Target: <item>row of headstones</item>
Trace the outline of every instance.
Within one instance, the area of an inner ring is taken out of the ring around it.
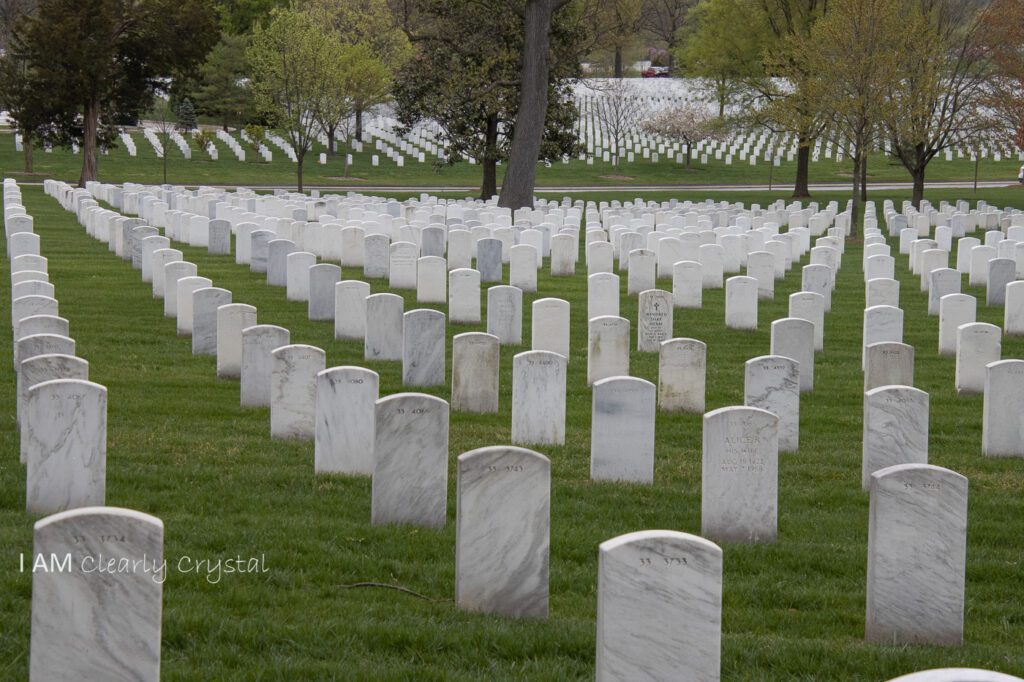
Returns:
[[[709,487],[730,490],[754,490],[756,494],[740,496],[748,499],[738,504],[728,495],[723,495],[716,499],[706,493],[702,499],[702,525],[706,535],[719,535],[725,539],[738,539],[746,541],[775,538],[775,496],[769,493],[778,488],[770,485],[772,480],[777,481],[777,418],[774,414],[755,408],[725,408],[705,415],[704,458],[705,484],[718,478],[725,479],[726,486],[711,486],[705,485],[705,493]],[[900,603],[895,609],[882,598],[872,608],[869,596],[868,635],[870,640],[873,624],[883,629],[886,640],[905,635],[908,641],[934,641],[927,638],[949,636],[949,622],[934,624],[923,634],[917,624],[911,622],[909,627],[897,614],[893,622],[886,622],[884,617],[893,615],[889,611],[899,612],[906,607]],[[418,454],[431,449],[431,439],[436,444],[443,438],[446,446],[447,429],[440,430],[430,428],[429,407],[415,396],[392,396],[384,401],[396,401],[394,414],[402,421],[410,419],[423,422],[403,435],[406,440],[414,433],[416,442],[412,444]],[[875,533],[873,525],[872,539],[880,533],[878,553],[882,562],[901,559],[889,556],[894,547],[884,544],[885,534],[880,530]],[[507,473],[521,474],[523,470],[520,465],[507,465],[504,459],[497,465],[493,464],[486,467],[488,475],[497,473],[504,464]],[[526,590],[519,603],[536,604],[539,592]],[[492,576],[487,583],[487,589],[492,590],[501,585],[500,581],[495,581]],[[961,568],[960,591],[960,626],[962,634],[962,572]],[[443,405],[446,414],[448,405],[439,399],[426,396],[422,397]],[[379,427],[381,402],[377,402],[375,418]],[[543,587],[543,601],[546,609],[547,584],[545,579]],[[510,498],[522,503],[524,495],[512,495]],[[517,517],[535,518],[535,515],[525,514],[520,511]],[[774,470],[775,476],[763,476],[766,470]],[[919,591],[911,590],[911,598],[919,598]],[[375,434],[375,444],[380,441],[382,431]],[[955,592],[956,581],[954,575],[953,586],[945,586]],[[493,492],[484,497],[492,504]],[[495,528],[486,528],[491,537],[495,532]],[[921,554],[913,554],[913,560],[921,560]],[[871,594],[871,572],[869,568],[869,594]],[[530,454],[542,459],[547,465],[547,460],[534,453]],[[552,354],[556,360],[565,360],[556,354]],[[548,501],[545,493],[544,508],[547,508]],[[402,442],[400,446],[409,447],[409,442]],[[538,486],[532,485],[527,488],[535,491]],[[507,519],[501,518],[502,525],[507,525]],[[633,656],[636,652],[626,652],[627,657]],[[943,614],[951,619],[957,614]],[[898,485],[896,489],[901,490],[906,485]],[[517,564],[521,573],[525,567]],[[719,571],[718,584],[720,589],[721,578]],[[694,661],[686,661],[686,665],[693,665]],[[696,665],[704,665],[705,661],[698,661]],[[523,587],[522,581],[516,581],[518,586]],[[374,482],[376,488],[378,477],[375,475]],[[942,524],[942,528],[947,529],[949,524]],[[888,576],[877,579],[881,582]],[[549,477],[549,471],[546,467],[545,472]],[[462,491],[460,484],[460,504]],[[439,508],[444,508],[443,500]],[[735,485],[744,482],[748,485]],[[954,507],[953,512],[961,511]],[[547,564],[545,555],[543,565]],[[536,358],[542,361],[547,358]],[[447,426],[446,418],[443,425]]]
[[[92,506],[61,513],[36,522],[34,536],[30,678],[41,680],[106,675],[116,669],[135,679],[159,680],[162,588],[170,570],[163,557],[163,523],[157,518],[130,510]],[[722,549],[710,540],[674,531],[642,531],[613,538],[599,545],[596,669],[598,679],[720,679],[722,573]],[[966,547],[967,480],[958,474],[930,465],[908,464],[885,468],[872,475],[865,639],[876,643],[960,645],[963,638],[964,574]],[[542,618],[548,615],[550,460],[535,452],[512,447],[487,447],[458,457],[455,603],[461,609],[509,616]],[[733,445],[733,454],[720,466],[729,471],[763,467],[754,453],[763,444],[749,441],[747,445]],[[123,571],[100,573],[88,569],[97,556],[108,555],[116,538],[116,555],[128,561]],[[919,679],[1002,679],[984,676],[936,677],[937,672]],[[755,432],[764,434],[764,413],[754,409],[756,425]]]
[[[939,355],[955,355],[955,384],[958,394],[982,393],[984,397],[982,424],[982,453],[993,456],[1024,456],[1024,440],[1020,426],[1024,417],[1024,386],[1019,380],[1024,374],[1024,360],[1001,360],[1001,330],[995,325],[976,322],[976,302],[975,297],[960,293],[961,273],[937,263],[930,271],[926,262],[919,269],[923,290],[929,294],[928,313],[939,315]],[[910,377],[909,381],[890,381],[912,385],[913,348],[902,344],[903,312],[898,306],[899,282],[886,278],[868,279],[867,306],[864,315],[865,354],[872,343],[890,342],[882,352],[886,357],[880,359],[878,376]],[[865,270],[870,261],[889,256],[880,253],[885,238],[877,230],[865,232]],[[918,418],[903,422],[917,437],[907,436],[906,444],[922,443],[922,430],[913,426],[921,422],[921,396],[911,397],[907,394],[906,402],[917,406]],[[927,461],[926,395],[924,404],[923,455],[920,447],[909,447],[918,457],[906,461]],[[1024,280],[1006,285],[1007,292],[1019,292],[1024,297]],[[1009,304],[1006,309],[1006,327],[1012,329]],[[896,298],[879,305],[878,296]],[[924,261],[927,254],[934,250],[919,252]],[[947,252],[938,250],[944,262]]]
[[[16,380],[16,419],[19,426],[19,461],[27,467],[26,508],[29,513],[52,513],[76,507],[103,504],[105,500],[106,416],[106,388],[89,380],[89,363],[76,355],[76,341],[69,336],[69,322],[60,316],[54,288],[49,280],[47,259],[40,254],[40,239],[33,231],[33,218],[24,212],[17,185],[12,182],[4,184],[5,233],[7,253],[11,267],[13,358]]]

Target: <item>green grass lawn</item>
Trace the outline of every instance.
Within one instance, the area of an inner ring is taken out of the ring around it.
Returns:
[[[640,159],[632,163],[623,162],[617,169],[599,160],[592,165],[575,159],[569,163],[537,168],[537,186],[587,186],[729,184],[767,184],[770,178],[780,189],[794,184],[796,162],[786,162],[772,171],[762,159],[755,167],[736,158],[731,166],[713,159],[705,167],[695,161],[693,169],[663,160],[657,164]],[[402,169],[381,154],[380,166],[371,166],[371,145],[365,145],[363,153],[356,153],[349,177],[344,177],[344,155],[332,158],[326,166],[318,164],[318,155],[326,149],[317,144],[304,163],[304,183],[311,186],[411,186],[478,187],[482,177],[481,167],[464,162],[441,169],[434,168],[431,157],[423,164],[408,156]],[[172,143],[167,161],[167,182],[172,184],[265,185],[293,185],[296,181],[296,168],[278,147],[271,146],[273,162],[252,161],[260,157],[247,149],[247,162],[239,162],[222,141],[215,141],[220,160],[214,162],[192,142],[192,159],[187,161]],[[58,148],[49,153],[36,149],[33,176],[23,175],[23,156],[16,152],[12,135],[0,135],[0,175],[26,181],[38,181],[45,176],[77,183],[81,169],[81,156]],[[121,145],[99,159],[100,178],[107,182],[164,183],[163,164],[141,133],[133,133],[138,155],[131,158]],[[940,155],[928,168],[927,181],[970,181],[974,178],[975,164],[963,158],[948,162]],[[897,160],[876,153],[869,161],[869,182],[909,182],[912,178]],[[851,164],[823,158],[810,166],[811,183],[850,182]],[[994,162],[991,156],[980,163],[977,176],[982,180],[1003,180],[1014,184],[1021,162],[1015,158]],[[498,181],[503,177],[504,166],[499,166]]]
[[[448,524],[443,530],[370,526],[370,479],[313,475],[313,443],[271,441],[268,409],[240,409],[238,382],[216,379],[214,357],[194,357],[135,270],[94,239],[38,187],[23,191],[79,355],[90,362],[91,379],[109,388],[107,503],[151,513],[165,521],[167,559],[265,556],[266,574],[230,575],[213,585],[201,574],[173,572],[163,588],[163,679],[593,679],[598,543],[620,534],[643,529],[670,529],[699,534],[701,416],[658,413],[654,486],[589,481],[590,391],[586,386],[586,285],[583,265],[573,279],[539,276],[539,292],[524,296],[524,338],[529,339],[531,301],[554,295],[572,303],[566,446],[538,448],[552,460],[550,618],[542,621],[518,621],[457,611],[452,602],[454,580],[455,457],[473,448],[510,442],[511,357],[529,347],[502,347],[500,412],[496,415],[451,414]],[[723,680],[884,680],[918,669],[967,665],[1024,675],[1024,461],[981,457],[982,396],[956,396],[953,359],[937,356],[937,318],[926,316],[927,301],[903,256],[898,257],[906,342],[916,346],[916,385],[931,395],[930,462],[963,473],[970,481],[965,633],[963,648],[867,645],[863,642],[868,498],[860,489],[862,408],[861,331],[864,294],[860,242],[848,242],[826,326],[825,351],[817,357],[815,391],[801,396],[801,451],[779,457],[779,540],[771,546],[724,545]],[[31,575],[18,572],[18,554],[31,555],[33,517],[24,512],[25,469],[18,465],[11,366],[0,361],[9,388],[0,392],[4,462],[0,479],[0,678],[24,679],[28,664]],[[231,289],[235,301],[257,306],[259,321],[290,328],[292,341],[325,348],[328,365],[355,364],[380,372],[382,396],[402,391],[400,363],[363,361],[361,342],[335,342],[331,323],[307,321],[305,304],[286,302],[285,293],[227,257],[176,244],[213,284]],[[675,334],[708,342],[707,410],[743,403],[743,362],[768,352],[770,321],[786,316],[788,295],[801,287],[798,265],[777,285],[774,302],[761,302],[758,331],[741,333],[724,327],[723,291],[705,291],[703,310],[675,311]],[[632,353],[631,374],[657,382],[657,355]],[[392,590],[342,587],[362,580],[401,585],[429,597],[429,601]],[[984,306],[984,291],[964,289],[980,298],[978,320],[1002,325],[1002,310]],[[1003,338],[1003,358],[1024,358],[1024,336]],[[622,314],[636,327],[637,298],[626,296],[623,276]],[[1022,196],[1008,190],[977,195],[1002,206]],[[766,203],[778,195],[735,193],[728,200]],[[484,330],[484,325],[449,326],[447,339],[458,332]],[[0,356],[10,357],[10,334],[0,334]],[[9,291],[0,297],[0,319],[9,307]],[[406,310],[422,307],[405,291]],[[361,278],[361,271],[345,268],[344,278]],[[427,391],[448,399],[448,387]],[[931,200],[959,198],[951,192]]]

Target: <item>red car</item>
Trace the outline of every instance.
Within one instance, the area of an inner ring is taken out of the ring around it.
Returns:
[[[641,72],[642,77],[646,78],[663,77],[670,77],[670,68],[663,66],[651,66]]]

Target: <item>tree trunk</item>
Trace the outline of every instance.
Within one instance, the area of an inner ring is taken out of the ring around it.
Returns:
[[[34,172],[33,161],[33,145],[32,138],[26,135],[23,139],[23,146],[25,173],[30,174]]]
[[[868,155],[866,152],[862,155],[860,168],[861,198],[862,202],[867,203],[867,175]]]
[[[533,194],[535,186],[536,168],[543,136],[547,105],[549,67],[548,56],[550,39],[549,32],[554,0],[529,0],[524,11],[524,42],[521,65],[521,78],[520,99],[510,151],[508,167],[505,174],[499,201],[500,206],[515,209],[523,207],[533,207]]]
[[[622,50],[621,46],[616,46],[614,56],[614,77],[618,79],[623,78],[622,55]]]
[[[691,166],[691,156],[692,154],[691,145],[688,141],[684,146],[685,150],[685,168],[690,170]]]
[[[861,199],[860,195],[861,185],[861,174],[862,162],[861,155],[864,152],[859,152],[853,157],[852,203],[851,210],[850,225],[851,235],[856,235],[857,227],[859,220],[861,208]]]
[[[920,209],[920,204],[924,197],[925,177],[925,165],[919,164],[911,173],[913,179],[912,202],[916,209]]]
[[[326,130],[326,134],[328,139],[328,156],[333,157],[336,155],[335,146],[336,125],[335,127],[331,127]]]
[[[297,154],[297,192],[303,192],[303,176],[304,156],[306,155],[302,152]]]
[[[482,161],[483,175],[480,198],[485,201],[497,194],[497,152],[498,130],[498,115],[492,112],[487,118],[485,136],[485,146]]]
[[[798,145],[796,177],[792,198],[810,198],[809,186],[810,140],[803,135],[799,136]]]
[[[87,101],[84,107],[83,124],[84,124],[82,152],[83,156],[83,164],[79,182],[79,187],[85,187],[85,182],[98,180],[97,155],[97,140],[99,107],[96,101]]]
[[[355,138],[360,141],[362,141],[363,125],[362,119],[363,111],[362,105],[357,105],[355,108]]]

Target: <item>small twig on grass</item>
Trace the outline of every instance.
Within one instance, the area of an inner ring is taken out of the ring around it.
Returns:
[[[361,582],[351,584],[339,585],[340,588],[345,589],[365,587],[372,587],[392,589],[431,602],[442,602],[451,601],[450,599],[442,598],[438,599],[429,597],[399,585],[375,582]]]

